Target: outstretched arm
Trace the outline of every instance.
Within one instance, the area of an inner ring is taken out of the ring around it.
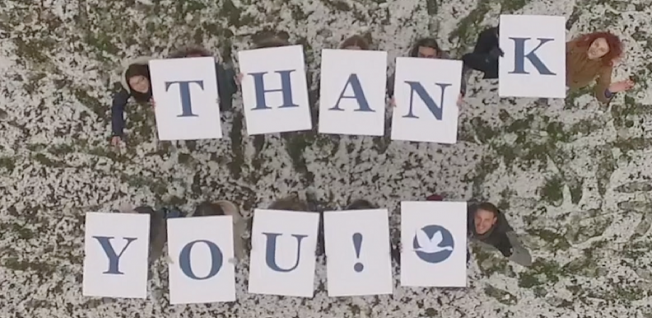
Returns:
[[[611,83],[612,71],[612,67],[603,67],[600,72],[596,81],[596,84],[594,89],[594,93],[596,97],[600,102],[607,103],[610,101],[614,94],[614,93],[609,91],[609,87]]]
[[[130,93],[123,88],[121,88],[119,92],[115,94],[113,98],[111,111],[112,127],[112,136],[116,137],[122,137],[125,124],[124,113],[124,109],[130,97]]]
[[[507,237],[512,246],[512,253],[509,259],[514,262],[523,266],[527,267],[532,265],[532,260],[531,256],[529,252],[522,244],[519,239],[517,235],[514,231],[510,231],[506,233]]]

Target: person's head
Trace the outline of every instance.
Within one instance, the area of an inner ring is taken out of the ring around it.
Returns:
[[[148,93],[150,89],[150,74],[148,65],[138,64],[131,64],[127,69],[125,75],[128,84],[131,91],[139,93],[144,94]]]
[[[202,57],[207,57],[212,56],[211,52],[199,46],[187,46],[171,54],[170,58],[181,58]]]
[[[286,197],[279,199],[275,201],[270,205],[268,209],[274,210],[297,211],[309,211],[307,204],[303,201],[296,195],[291,195]]]
[[[341,49],[356,50],[367,50],[371,49],[369,44],[365,38],[359,35],[354,35],[346,39],[341,43],[339,48]]]
[[[410,57],[431,58],[438,58],[441,56],[442,52],[435,38],[424,38],[417,41],[413,46],[411,50],[409,55]]]
[[[600,59],[606,64],[610,65],[616,62],[623,54],[623,46],[621,40],[615,35],[609,32],[594,32],[596,33],[585,34],[580,37],[579,44],[587,48],[587,58],[594,60]]]
[[[193,216],[221,216],[226,214],[220,205],[209,202],[201,202],[195,209]]]
[[[493,228],[497,221],[499,212],[498,208],[492,203],[485,202],[478,205],[474,217],[474,224],[476,233],[481,235],[487,233]]]
[[[355,200],[349,204],[346,208],[346,210],[369,210],[376,209],[376,208],[370,201],[362,199],[357,199],[359,200]]]
[[[287,41],[278,37],[274,36],[260,41],[260,42],[256,44],[256,48],[259,49],[266,48],[270,48],[281,47],[290,45],[291,44]]]

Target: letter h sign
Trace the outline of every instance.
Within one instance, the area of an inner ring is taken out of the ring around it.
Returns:
[[[501,15],[499,29],[499,45],[506,55],[499,60],[499,96],[504,97],[561,98],[565,98],[566,91],[565,82],[566,57],[565,46],[565,17],[561,16],[513,15]]]
[[[242,51],[238,52],[241,72],[243,76],[241,84],[246,126],[248,135],[267,134],[283,132],[300,131],[312,129],[312,123],[309,102],[303,50],[302,45]]]

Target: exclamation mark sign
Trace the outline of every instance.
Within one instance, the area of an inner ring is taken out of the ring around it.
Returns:
[[[359,261],[360,256],[362,240],[363,239],[362,234],[358,233],[354,233],[352,237],[354,247],[356,255],[356,257]],[[364,267],[364,265],[360,262],[356,262],[354,266],[354,270],[359,273],[359,272],[363,271]]]

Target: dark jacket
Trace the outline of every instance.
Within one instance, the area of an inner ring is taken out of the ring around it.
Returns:
[[[498,27],[492,27],[483,31],[479,34],[478,39],[474,48],[473,53],[488,54],[495,48],[499,47]]]
[[[503,213],[499,211],[496,224],[494,226],[489,232],[482,235],[479,235],[476,231],[474,223],[475,214],[478,209],[477,204],[469,204],[467,210],[468,215],[467,220],[467,227],[469,235],[473,238],[489,245],[493,246],[501,252],[504,256],[509,257],[512,253],[511,251],[513,247],[507,235],[508,232],[514,232],[513,228],[510,226]]]
[[[111,114],[112,120],[112,136],[122,136],[125,124],[124,113],[124,108],[133,94],[126,78],[126,73],[129,66],[134,64],[147,65],[152,58],[148,57],[140,57],[129,61],[123,67],[120,78],[121,88],[114,96],[112,102]],[[139,94],[142,95],[148,95],[146,96],[140,96],[141,102],[150,99],[152,95],[151,88],[148,94]]]
[[[125,73],[128,66],[135,63],[147,64],[151,58],[142,57],[129,63],[124,69],[121,79],[122,87],[120,91],[114,96],[112,106],[112,136],[122,136],[125,124],[124,109],[130,98],[132,97],[131,90],[126,80]],[[220,99],[220,110],[225,111],[232,109],[232,104],[233,96],[237,91],[237,86],[235,82],[235,71],[230,67],[226,67],[223,63],[217,62],[215,65],[216,69],[218,88],[218,92]],[[151,89],[149,95],[151,96]]]
[[[393,73],[387,78],[386,89],[387,95],[389,98],[393,98],[394,96],[395,80],[395,73]],[[462,78],[460,90],[460,95],[465,96],[467,85],[465,80],[464,79],[464,74],[462,74]],[[440,51],[440,55],[439,58],[444,59],[451,59],[449,54],[448,53],[444,51]],[[413,48],[411,52],[411,57],[416,57],[415,53],[414,55],[415,50]]]

